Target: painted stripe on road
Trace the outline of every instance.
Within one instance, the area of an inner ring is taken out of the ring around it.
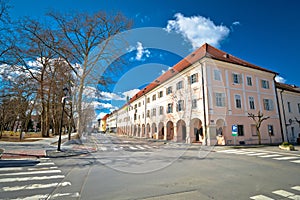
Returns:
[[[257,200],[275,200],[273,199],[263,195],[257,195],[255,196],[250,197],[250,199]]]
[[[295,186],[293,187],[290,188],[294,190],[300,191],[300,186]]]
[[[42,171],[35,171],[21,172],[11,173],[1,174],[0,176],[8,176],[23,175],[38,174],[54,173],[61,173],[61,170],[46,170]]]
[[[3,171],[22,171],[26,170],[30,171],[41,170],[56,169],[57,168],[55,165],[54,167],[42,168],[28,168],[20,167],[4,168],[0,168],[0,172]]]
[[[287,160],[296,159],[299,157],[280,157],[278,158],[274,158],[272,159],[279,160]]]
[[[300,160],[295,160],[293,161],[289,161],[295,163],[300,163]]]
[[[136,145],[137,148],[144,150],[145,148],[140,145]]]
[[[108,149],[105,147],[100,147],[101,151],[106,151]]]
[[[299,199],[299,195],[295,195],[294,193],[288,192],[284,190],[279,190],[271,192],[280,196],[289,198],[290,199]]]
[[[257,156],[266,155],[268,153],[254,153],[250,154],[247,155],[251,156]]]
[[[31,181],[34,180],[43,180],[56,179],[60,179],[66,177],[63,175],[55,175],[51,176],[46,176],[34,177],[30,177],[14,178],[6,178],[0,179],[0,183],[13,182]]]
[[[139,148],[132,147],[134,146],[129,146],[129,148],[133,150],[137,150]]]
[[[51,165],[55,165],[55,163],[51,162],[41,162],[43,163],[39,163],[35,166],[40,166]]]
[[[283,155],[275,154],[272,154],[268,155],[260,156],[258,157],[266,158],[270,158],[282,156]]]
[[[58,187],[62,187],[69,186],[72,184],[69,182],[63,182],[61,183],[42,184],[36,184],[20,186],[8,187],[3,187],[2,190],[5,191],[11,191],[26,190],[39,189],[43,188]]]

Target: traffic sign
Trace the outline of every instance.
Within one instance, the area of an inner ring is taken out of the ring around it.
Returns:
[[[234,136],[234,137],[238,135],[238,130],[237,125],[232,125],[232,136]]]

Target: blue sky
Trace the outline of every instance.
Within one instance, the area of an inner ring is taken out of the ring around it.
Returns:
[[[193,28],[208,22],[213,24],[203,37],[216,34],[217,39],[211,41],[213,45],[233,55],[257,65],[277,72],[284,78],[286,83],[293,84],[300,86],[300,80],[298,77],[300,73],[300,69],[298,61],[300,54],[299,48],[300,44],[299,34],[300,30],[300,24],[298,20],[300,19],[300,1],[294,0],[230,0],[222,1],[212,0],[208,1],[196,0],[186,0],[182,1],[176,0],[171,1],[167,0],[153,0],[149,1],[133,0],[113,0],[109,1],[85,0],[50,0],[46,1],[34,0],[11,0],[10,3],[13,7],[10,14],[14,18],[25,16],[42,17],[44,13],[50,10],[57,10],[63,12],[81,11],[88,12],[95,12],[100,10],[104,10],[109,13],[121,12],[127,17],[133,20],[133,28],[150,27],[157,27],[166,28],[171,25],[171,31],[176,32],[181,35],[190,46],[190,50],[194,49],[201,41],[199,37],[195,39],[195,35],[191,35]],[[132,66],[128,66],[127,72],[132,72],[131,76],[137,77],[137,74],[142,74],[143,70],[150,67],[146,64],[155,61],[155,66],[148,70],[146,74],[139,76],[148,79],[144,81],[133,81],[132,77],[126,77],[126,73],[117,78],[123,83],[113,88],[115,94],[120,94],[129,90],[138,88],[154,79],[164,70],[176,63],[180,58],[173,56],[168,57],[164,52],[157,52],[152,49],[147,49],[141,41],[141,45],[137,43],[130,55],[127,56],[131,61]],[[107,99],[102,106],[107,107],[106,110],[111,109],[111,103],[119,107],[121,100],[114,104],[111,100]]]

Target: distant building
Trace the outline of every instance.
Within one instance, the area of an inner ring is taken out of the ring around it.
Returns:
[[[262,123],[261,129],[262,143],[279,143],[283,140],[280,123],[275,82],[275,77],[277,73],[267,69],[259,67],[206,44],[186,57],[131,98],[128,103],[118,110],[112,113],[107,120],[111,123],[115,122],[115,126],[118,134],[123,134],[131,136],[140,137],[161,139],[187,143],[198,142],[203,144],[212,145],[217,143],[217,139],[221,137],[223,144],[233,144],[234,138],[232,135],[232,125],[237,126],[237,133],[236,140],[237,144],[258,144],[258,139],[254,122],[248,117],[248,113],[256,114],[260,111],[270,118]]]
[[[98,126],[98,130],[100,133],[104,133],[106,132],[108,128],[107,119],[109,116],[109,114],[106,114],[103,118],[98,120],[98,124],[99,122]]]
[[[298,141],[299,143],[300,135],[300,88],[295,86],[281,83],[276,83],[277,93],[278,97],[278,101],[281,118],[282,130],[284,141],[287,141],[291,143],[296,143],[299,137]]]

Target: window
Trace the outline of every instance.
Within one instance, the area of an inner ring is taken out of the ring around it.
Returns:
[[[177,111],[183,111],[184,109],[184,101],[183,100],[179,100],[177,106]]]
[[[134,116],[134,120],[138,119],[137,118],[137,114],[135,112]]]
[[[291,103],[289,102],[287,102],[288,108],[288,112],[291,113],[292,112],[291,109]]]
[[[192,109],[198,108],[197,107],[197,99],[193,99],[192,102]]]
[[[161,115],[163,115],[163,108],[164,110],[163,106],[160,106],[159,113]]]
[[[215,69],[214,72],[214,80],[221,81],[221,71],[217,69]]]
[[[166,93],[167,95],[172,93],[172,86],[169,86],[167,89]]]
[[[190,76],[190,83],[192,84],[198,82],[198,74],[197,73]]]
[[[248,76],[247,77],[247,84],[248,86],[252,86],[252,77]]]
[[[137,104],[136,105],[135,103],[134,108],[137,109]]]
[[[150,117],[150,110],[147,110],[147,117]]]
[[[183,81],[179,81],[176,86],[177,91],[178,90],[183,88]]]
[[[158,97],[159,95],[159,98],[163,97],[163,91],[160,91]]]
[[[270,99],[263,99],[264,109],[269,111],[273,110],[273,101]]]
[[[156,116],[156,109],[154,107],[152,110],[152,116]]]
[[[300,114],[300,103],[298,103],[298,111]]]
[[[250,96],[249,99],[249,103],[250,109],[254,110],[255,108],[254,97]]]
[[[172,113],[173,111],[173,104],[171,103],[169,103],[167,107],[167,113]]]
[[[295,132],[294,127],[291,127],[291,135],[294,140],[295,134]]]
[[[147,99],[147,103],[150,103],[150,98],[148,97]]]
[[[223,93],[215,93],[216,105],[216,106],[221,107],[225,107],[225,94]]]
[[[141,107],[141,102],[139,102],[138,105],[138,107]]]
[[[269,136],[274,136],[274,132],[273,125],[268,125],[268,132]]]
[[[232,73],[234,74],[232,74],[233,76],[233,83],[237,84],[241,84],[242,83],[242,79],[241,74]]]
[[[239,95],[235,95],[235,102],[236,108],[241,108],[241,96]]]
[[[155,101],[156,99],[156,95],[153,95],[152,97],[152,101]]]
[[[251,124],[251,130],[252,136],[257,136],[256,125],[255,124]]]
[[[244,126],[242,125],[237,125],[238,135],[239,136],[244,136]]]
[[[269,81],[265,80],[261,80],[261,82],[262,88],[267,89],[269,89]]]

